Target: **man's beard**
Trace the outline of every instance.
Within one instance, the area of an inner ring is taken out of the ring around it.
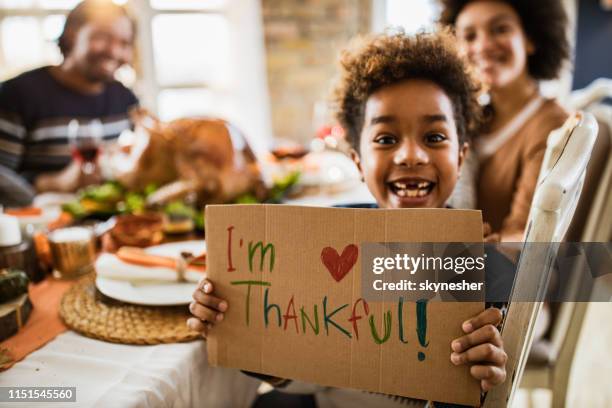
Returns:
[[[114,76],[116,69],[111,73],[107,73],[104,69],[97,67],[98,63],[94,62],[82,67],[81,72],[86,79],[91,82],[102,82],[106,83],[114,81]]]

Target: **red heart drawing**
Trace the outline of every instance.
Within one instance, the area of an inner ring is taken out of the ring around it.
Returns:
[[[325,247],[321,253],[321,260],[335,280],[339,282],[343,279],[356,263],[358,256],[358,247],[353,244],[349,244],[344,249],[341,255],[332,247]]]

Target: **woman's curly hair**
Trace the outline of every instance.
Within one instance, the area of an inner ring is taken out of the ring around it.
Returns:
[[[516,12],[521,20],[522,27],[527,37],[533,44],[535,48],[534,54],[528,56],[528,70],[533,79],[546,80],[557,78],[565,62],[570,56],[570,47],[566,32],[568,19],[561,0],[498,0],[509,4]],[[463,9],[471,0],[440,0],[442,10],[440,21],[443,25],[454,26],[459,15]]]
[[[342,52],[340,60],[340,74],[332,97],[337,119],[347,133],[351,145],[358,151],[361,131],[363,126],[365,105],[371,94],[384,87],[412,79],[428,80],[436,84],[442,89],[452,102],[459,139],[461,143],[472,137],[477,130],[481,120],[481,109],[477,103],[476,94],[479,88],[468,72],[467,65],[457,52],[455,39],[447,29],[437,33],[421,33],[411,36],[402,33],[388,33],[354,39],[348,49]]]

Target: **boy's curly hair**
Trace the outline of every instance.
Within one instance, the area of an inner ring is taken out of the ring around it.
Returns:
[[[570,47],[566,31],[568,19],[561,0],[500,0],[511,6],[516,12],[521,20],[522,27],[526,35],[533,43],[535,50],[533,55],[528,56],[528,70],[533,79],[546,80],[557,78],[565,62],[570,56]],[[466,5],[472,0],[440,0],[442,10],[440,21],[443,25],[454,26],[458,16]]]
[[[479,88],[468,73],[467,64],[458,55],[454,38],[447,29],[437,33],[420,33],[410,37],[403,32],[382,34],[355,39],[347,49],[342,52],[340,60],[340,74],[332,97],[337,119],[347,133],[351,145],[358,151],[361,131],[363,126],[365,105],[368,97],[381,88],[411,79],[429,80],[441,87],[453,104],[454,116],[460,143],[466,141],[476,132],[481,120],[481,110],[476,99],[476,93]]]

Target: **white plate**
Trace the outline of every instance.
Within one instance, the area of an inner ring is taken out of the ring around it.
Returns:
[[[192,282],[180,283],[149,284],[143,283],[133,284],[135,283],[104,278],[98,276],[96,279],[96,285],[100,292],[109,297],[128,303],[151,306],[163,306],[186,305],[192,301],[192,294],[198,284]],[[144,249],[146,252],[157,255],[174,257],[178,258],[181,252],[191,252],[196,256],[201,254],[207,248],[204,240],[197,241],[187,241],[164,244]]]

